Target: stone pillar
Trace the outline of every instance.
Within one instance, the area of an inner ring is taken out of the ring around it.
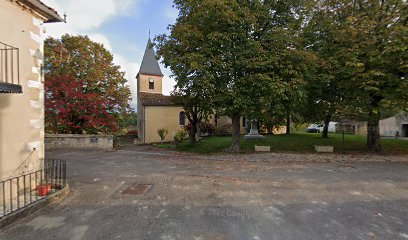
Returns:
[[[251,123],[251,127],[249,135],[259,135],[258,128],[258,122],[256,120],[252,120]]]

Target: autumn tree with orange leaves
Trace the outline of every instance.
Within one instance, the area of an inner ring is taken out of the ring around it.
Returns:
[[[125,115],[131,111],[129,104],[131,93],[124,75],[119,66],[114,64],[112,54],[101,44],[92,41],[86,36],[76,36],[64,35],[60,39],[48,38],[45,42],[45,61],[44,65],[45,77],[45,117],[46,131],[52,133],[80,134],[85,133],[112,133],[118,130],[119,117]]]

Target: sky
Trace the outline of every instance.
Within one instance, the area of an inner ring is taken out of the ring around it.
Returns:
[[[126,72],[125,77],[128,81],[132,92],[132,97],[131,106],[136,108],[136,81],[135,77],[139,70],[148,39],[150,30],[152,38],[159,34],[168,33],[167,26],[175,22],[178,12],[172,5],[172,0],[42,0],[44,3],[53,8],[62,16],[66,13],[67,17],[67,23],[51,23],[46,25],[46,36],[59,37],[66,33],[74,35],[88,35],[93,41],[101,43],[114,55],[114,63],[122,67],[122,71]],[[167,95],[171,92],[175,83],[170,77],[171,71],[160,64],[164,75],[163,84],[163,93]]]

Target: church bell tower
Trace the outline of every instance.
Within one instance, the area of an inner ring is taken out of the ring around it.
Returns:
[[[158,62],[150,37],[149,37],[148,41],[143,58],[139,71],[136,77],[137,81],[137,105],[138,121],[137,126],[139,139],[145,144],[146,119],[145,112],[145,108],[142,99],[142,94],[144,97],[144,99],[154,99],[158,97],[162,96],[162,87],[163,75]]]
[[[162,87],[163,75],[156,57],[152,42],[149,38],[141,65],[137,78],[138,94],[141,92],[152,93],[157,93],[162,94]]]

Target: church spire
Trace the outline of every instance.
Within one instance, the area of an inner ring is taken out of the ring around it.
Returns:
[[[163,75],[158,62],[156,58],[156,56],[151,39],[150,38],[150,30],[149,32],[149,37],[142,62],[138,75],[141,74],[150,75],[163,76]]]

